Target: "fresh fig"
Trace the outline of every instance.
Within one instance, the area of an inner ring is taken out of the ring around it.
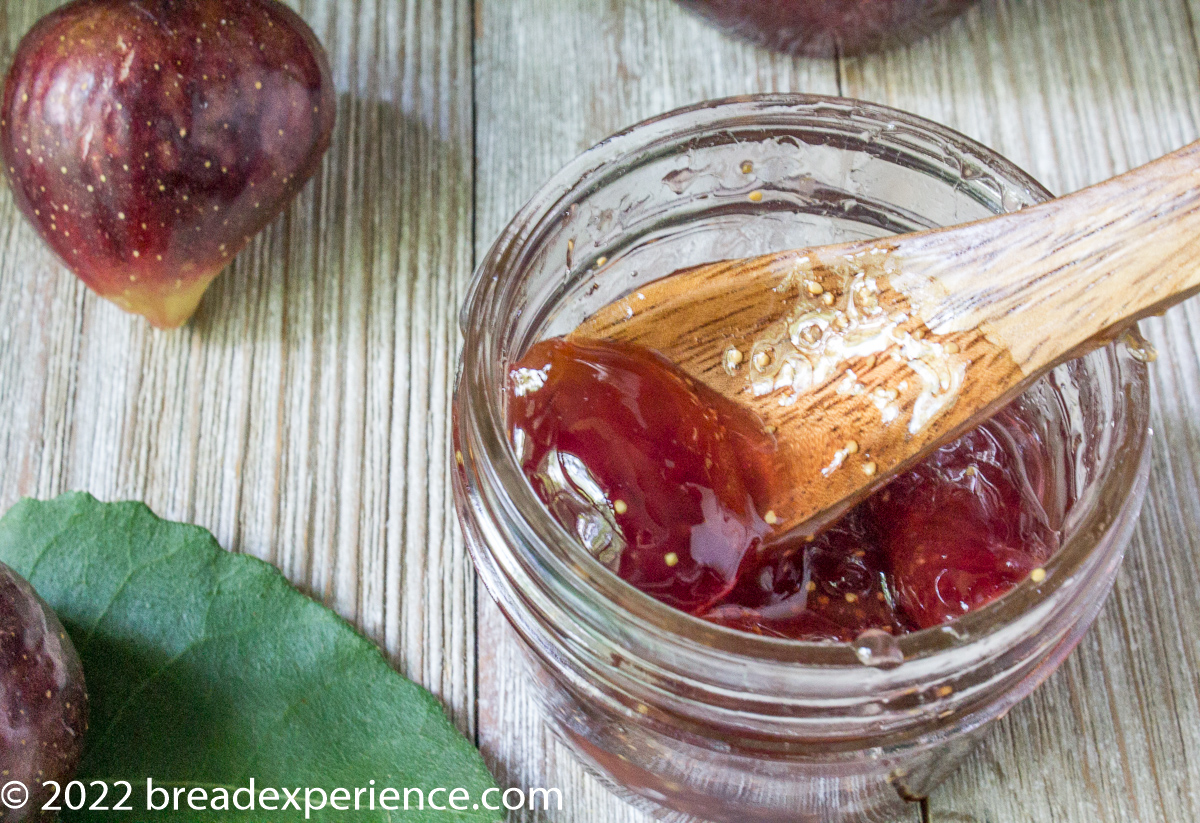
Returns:
[[[6,80],[0,123],[0,145],[18,205],[57,254],[92,290],[163,329],[180,326],[193,314],[211,281],[294,197],[316,170],[330,142],[336,110],[328,60],[317,38],[301,18],[277,0],[76,0],[42,18],[22,40]]]
[[[51,821],[55,815],[41,810],[55,790],[45,788],[46,781],[57,781],[61,786],[70,780],[80,759],[87,725],[87,699],[81,662],[66,632],[50,607],[40,598],[28,582],[6,565],[0,562],[0,794],[0,822]]]

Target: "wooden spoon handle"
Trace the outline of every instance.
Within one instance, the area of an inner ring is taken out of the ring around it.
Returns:
[[[901,275],[892,281],[900,289],[940,291],[912,301],[920,316],[934,334],[982,328],[1004,345],[1026,376],[1040,372],[1113,338],[1141,317],[1156,314],[1200,291],[1200,145],[1200,141],[1126,174],[1052,202],[955,229],[930,232],[903,239],[896,251]]]

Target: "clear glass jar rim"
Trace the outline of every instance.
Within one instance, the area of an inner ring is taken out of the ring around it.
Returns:
[[[840,110],[866,123],[895,124],[943,142],[1029,194],[1034,201],[1053,197],[1038,181],[1000,155],[948,127],[890,107],[851,99],[816,95],[769,94],[708,101],[651,118],[611,136],[575,158],[550,179],[510,221],[479,265],[459,317],[465,341],[459,390],[467,392],[458,412],[467,412],[478,445],[487,456],[486,481],[506,490],[507,519],[527,535],[534,575],[544,575],[572,614],[600,614],[603,623],[615,622],[614,635],[626,624],[652,628],[694,648],[703,647],[758,660],[812,666],[862,666],[851,644],[806,642],[759,636],[721,627],[678,611],[641,592],[600,566],[544,508],[526,481],[508,441],[503,416],[503,375],[497,373],[500,348],[494,324],[472,324],[472,317],[490,317],[505,289],[518,283],[522,272],[510,264],[529,238],[537,238],[545,221],[557,218],[559,204],[602,182],[603,172],[669,138],[674,144],[689,136],[715,132],[751,118],[765,126],[821,111]],[[1074,532],[1045,566],[1046,576],[1039,584],[1027,579],[1004,597],[947,625],[911,633],[898,639],[906,663],[985,639],[1036,610],[1086,566],[1098,535],[1105,533],[1117,518],[1148,459],[1149,392],[1144,365],[1110,347],[1089,355],[1110,357],[1114,378],[1125,377],[1115,393],[1129,410],[1121,438],[1136,458],[1117,463],[1102,480],[1091,509],[1077,521]]]

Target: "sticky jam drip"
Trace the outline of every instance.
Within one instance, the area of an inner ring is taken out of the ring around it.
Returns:
[[[813,539],[777,534],[762,506],[771,483],[774,441],[752,414],[695,381],[653,351],[627,344],[550,339],[534,345],[509,374],[509,433],[526,477],[554,517],[598,560],[632,585],[665,603],[708,620],[748,632],[791,639],[850,641],[869,628],[897,634],[948,622],[1003,595],[1043,565],[1057,547],[1058,537],[1041,505],[1047,478],[1045,453],[1034,432],[1009,410],[935,453],[915,469],[896,478]]]

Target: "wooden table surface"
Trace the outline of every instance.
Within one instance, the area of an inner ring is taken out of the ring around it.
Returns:
[[[747,92],[796,91],[841,94],[894,105],[948,124],[999,150],[1060,194],[1105,178],[1200,137],[1200,0],[992,0],[921,44],[880,56],[836,62],[786,59],[728,39],[663,0],[294,0],[330,51],[340,104],[334,145],[320,173],[297,202],[215,283],[189,327],[165,334],[93,296],[61,267],[20,217],[5,185],[0,203],[0,509],[20,498],[82,488],[104,499],[142,498],[161,515],[205,525],[227,548],[263,557],[378,640],[400,670],[437,693],[462,731],[475,737],[502,785],[562,788],[566,810],[529,819],[595,823],[644,821],[587,775],[544,728],[524,683],[516,642],[472,572],[453,516],[448,478],[448,406],[458,343],[456,312],[475,261],[530,194],[567,160],[615,130],[681,105]],[[1151,488],[1114,594],[1078,650],[1038,692],[995,726],[983,748],[929,801],[933,821],[1183,822],[1200,820],[1200,597],[1195,559],[1200,553],[1200,303],[1193,301],[1144,327],[1162,355],[1154,368],[1154,443]],[[7,54],[52,0],[0,0],[0,44]]]

